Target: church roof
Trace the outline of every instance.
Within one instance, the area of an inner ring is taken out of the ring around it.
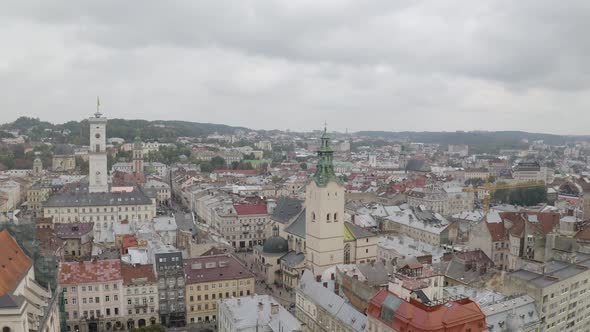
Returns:
[[[307,210],[303,209],[294,221],[285,230],[285,232],[292,234],[301,238],[305,238],[306,234],[306,211]]]
[[[276,206],[273,211],[271,218],[275,221],[282,223],[286,223],[298,215],[302,209],[302,205],[300,200],[294,199],[286,196],[282,196],[278,201]]]
[[[13,237],[9,233],[6,229],[0,232],[0,243],[2,243],[0,250],[0,263],[1,267],[0,280],[0,296],[13,291],[25,276],[28,272],[32,265],[32,261],[24,252]]]
[[[273,236],[265,240],[263,247],[263,252],[266,253],[286,253],[288,250],[288,244],[287,240],[279,236]]]
[[[346,222],[344,224],[344,241],[352,241],[357,239],[373,237],[375,234],[363,228],[352,223]]]

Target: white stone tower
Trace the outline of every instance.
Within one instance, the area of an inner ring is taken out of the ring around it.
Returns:
[[[321,146],[318,152],[318,162],[317,169],[312,179],[306,187],[306,263],[315,275],[320,275],[323,271],[332,266],[343,263],[344,239],[344,189],[334,171],[333,162],[333,151],[330,146],[330,138],[325,129],[321,139]]]
[[[89,118],[90,130],[89,166],[89,192],[93,193],[98,192],[108,192],[107,167],[106,140],[106,129],[107,119],[103,117],[99,110],[100,104],[97,97],[97,111],[94,115],[94,117]]]
[[[143,148],[143,144],[139,136],[136,136],[134,140],[133,157],[133,173],[139,175],[143,175],[144,169]]]
[[[41,176],[43,172],[43,167],[42,160],[38,157],[37,156],[34,160],[33,165],[33,176]]]

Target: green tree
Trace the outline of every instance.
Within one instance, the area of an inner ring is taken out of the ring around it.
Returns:
[[[76,157],[76,166],[78,167],[81,174],[88,174],[89,172],[89,163],[90,162],[86,161],[80,157]]]
[[[217,156],[211,159],[211,165],[212,165],[214,169],[222,169],[225,167],[226,163],[225,159],[221,157]]]
[[[210,162],[203,162],[199,164],[201,172],[207,173],[211,173],[214,169]]]

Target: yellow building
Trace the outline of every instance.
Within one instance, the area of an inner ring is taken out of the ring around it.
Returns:
[[[229,255],[217,255],[213,256],[206,256],[184,260],[184,268],[186,279],[186,297],[187,323],[201,322],[206,321],[215,321],[217,318],[217,301],[226,298],[248,296],[255,293],[255,276],[233,256]]]

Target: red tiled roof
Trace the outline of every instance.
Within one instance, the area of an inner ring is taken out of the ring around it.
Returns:
[[[525,222],[537,229],[545,235],[551,232],[555,227],[559,225],[560,219],[560,214],[555,212],[536,212],[529,211],[525,212],[502,212],[498,214],[504,219],[508,219],[514,223],[514,225],[510,231],[511,234],[516,235],[520,235],[523,231]],[[536,216],[538,222],[530,222],[531,218],[530,216]]]
[[[0,248],[0,296],[13,291],[28,272],[32,265],[32,261],[23,251],[15,240],[6,229],[0,232],[0,242],[2,245]]]
[[[235,210],[238,215],[256,215],[267,214],[267,208],[266,204],[235,204],[234,207]]]
[[[504,222],[492,223],[486,222],[486,225],[490,234],[492,241],[502,241],[506,240],[506,237],[507,233],[504,224]]]
[[[575,236],[576,239],[588,241],[590,240],[590,227],[586,227],[578,232]]]
[[[121,263],[121,272],[123,279],[125,285],[131,284],[134,281],[142,278],[146,278],[146,283],[155,283],[156,279],[153,267],[153,265],[134,265],[123,263]]]
[[[216,256],[206,256],[184,260],[184,269],[186,277],[186,284],[191,284],[221,280],[232,280],[248,278],[254,278],[254,274],[251,272],[234,257],[230,255],[218,255]]]
[[[103,282],[115,280],[122,280],[121,269],[121,260],[115,260],[92,261],[74,262],[65,262],[61,263],[59,274],[59,284],[73,284],[90,283]]]
[[[428,331],[483,331],[485,327],[485,316],[477,304],[468,299],[457,300],[434,306],[427,306],[415,300],[407,301],[398,298],[393,294],[385,290],[380,290],[369,302],[368,315],[396,331],[404,330],[417,332]],[[381,315],[384,303],[389,296],[398,307],[392,309],[393,316],[393,320],[389,322],[382,319]]]

